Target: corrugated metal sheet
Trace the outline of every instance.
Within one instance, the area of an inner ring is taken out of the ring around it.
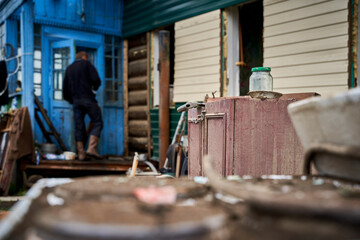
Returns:
[[[174,88],[174,102],[199,101],[203,101],[206,94],[211,96],[211,92],[217,91],[218,95],[220,91],[220,35],[221,27],[220,10],[215,11],[175,23],[175,65]]]
[[[284,93],[290,93],[315,91],[323,95],[329,95],[338,92],[344,91],[348,89],[348,63],[349,44],[348,29],[349,25],[348,20],[348,1],[308,0],[299,1],[295,0],[280,1],[272,0],[264,0],[264,66],[268,66],[272,68],[272,73],[274,80],[274,91],[278,91]]]
[[[248,1],[249,0],[224,0],[220,1],[216,0],[190,0],[186,1],[180,0],[169,0],[165,1],[153,0],[125,0],[124,7],[124,15],[123,36],[127,37],[148,31],[156,28],[174,23],[178,21],[212,11],[218,9],[223,8]]]

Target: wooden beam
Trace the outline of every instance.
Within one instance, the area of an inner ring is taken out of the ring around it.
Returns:
[[[148,32],[147,35],[147,126],[148,124],[147,131],[147,145],[148,159],[150,159],[152,152],[151,130],[151,126],[150,109],[151,108],[150,103],[151,103],[150,99],[151,95],[150,96],[151,86],[151,82],[150,75],[151,77],[150,54],[150,32]]]
[[[141,60],[136,60],[129,62],[128,67],[128,75],[132,77],[139,76],[147,76],[147,70],[148,66],[147,63],[147,59],[139,59]]]
[[[128,41],[124,39],[123,44],[123,77],[124,79],[123,88],[124,116],[124,156],[128,156],[129,151],[128,142]]]
[[[143,120],[147,119],[148,111],[148,110],[147,106],[131,106],[128,108],[129,118],[130,119],[134,119]]]
[[[147,82],[148,80],[147,76],[141,76],[139,77],[129,78],[128,81],[128,88],[130,91],[133,90],[140,90],[147,89]]]
[[[159,168],[163,167],[165,162],[167,149],[169,145],[170,124],[169,123],[169,95],[170,73],[170,61],[169,57],[170,47],[170,35],[169,31],[165,31],[161,30],[163,31],[159,31],[159,44],[160,76],[160,84],[159,119]]]
[[[137,149],[142,150],[147,150],[147,145],[148,141],[147,137],[129,137],[129,145],[130,145]]]
[[[136,137],[147,137],[148,135],[148,124],[149,124],[147,120],[132,120],[130,121],[129,122],[129,136]]]
[[[133,105],[147,105],[147,90],[142,90],[138,91],[132,91],[128,93],[128,105],[132,106]]]
[[[147,57],[147,44],[143,45],[129,49],[129,54],[128,56],[130,61],[140,59],[146,59]]]

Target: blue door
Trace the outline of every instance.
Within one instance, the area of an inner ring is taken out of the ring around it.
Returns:
[[[121,42],[119,38],[98,34],[51,27],[44,27],[44,41],[43,51],[47,56],[43,58],[48,60],[44,67],[43,76],[49,76],[49,81],[43,81],[44,88],[44,104],[55,127],[60,134],[63,141],[67,148],[72,151],[76,151],[75,142],[75,128],[72,105],[63,99],[62,92],[62,83],[66,68],[70,64],[74,61],[76,52],[85,51],[89,54],[89,59],[98,71],[102,83],[97,92],[97,100],[102,111],[103,116],[104,126],[98,148],[99,153],[103,155],[124,155],[124,149],[123,106],[122,69]],[[87,125],[89,121],[87,117],[86,121]]]
[[[60,134],[63,141],[65,145],[69,150],[74,151],[76,150],[75,144],[74,133],[74,122],[72,106],[68,102],[63,99],[62,91],[63,87],[63,80],[67,66],[73,62],[75,58],[75,44],[74,40],[65,40],[61,41],[56,41],[51,43],[51,48],[50,79],[50,93],[49,95],[51,99],[50,104],[50,113],[51,119],[55,127]]]

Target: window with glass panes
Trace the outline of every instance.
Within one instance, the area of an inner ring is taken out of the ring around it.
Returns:
[[[17,55],[19,56],[18,59],[18,63],[19,65],[17,75],[17,81],[18,81],[22,82],[21,65],[21,34],[20,25],[20,21],[18,21],[17,26],[18,33],[17,36]],[[15,90],[10,92],[15,92],[16,84],[15,82],[15,84],[11,84],[12,88],[11,86],[10,90],[14,89]]]
[[[42,93],[41,88],[42,79],[41,70],[42,72],[41,65],[41,56],[42,58],[41,49],[41,26],[35,23],[34,28],[34,73],[33,77],[34,85],[34,89],[35,95],[40,96],[41,96]],[[21,42],[20,23],[18,20],[18,26],[17,47],[17,53],[19,57],[21,54]],[[18,81],[22,81],[21,67],[21,57],[18,58],[19,69],[17,75],[17,79]],[[14,89],[14,86],[11,88],[10,89]]]
[[[121,90],[120,58],[120,48],[121,46],[119,37],[107,36],[105,38],[105,92],[104,96],[105,103],[115,104],[119,103],[120,99]]]
[[[69,47],[65,47],[63,48],[59,48],[53,49],[53,84],[54,94],[53,99],[56,100],[63,100],[62,89],[63,79],[65,75],[66,69],[70,62],[70,49]]]
[[[37,24],[35,24],[34,27],[34,76],[33,74],[34,80],[34,87],[35,95],[37,96],[41,96],[42,93],[41,88],[42,81],[41,72],[41,56],[42,58],[41,51],[41,26]]]

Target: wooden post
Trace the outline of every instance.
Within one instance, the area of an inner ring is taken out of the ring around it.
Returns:
[[[35,125],[34,110],[35,106],[34,99],[34,92],[33,75],[34,69],[33,65],[34,59],[34,38],[33,15],[34,5],[32,0],[26,0],[21,8],[20,21],[21,43],[21,54],[22,84],[23,93],[22,98],[22,107],[27,106],[30,116],[33,133],[35,136]]]
[[[124,155],[128,157],[129,152],[128,135],[129,137],[128,130],[128,41],[124,39],[123,44],[123,67],[124,81],[123,85],[124,103],[124,151]]]
[[[152,158],[151,157],[152,144],[151,139],[151,124],[150,107],[151,109],[150,102],[150,93],[151,89],[150,72],[150,48],[150,34],[148,31],[147,36],[147,126],[148,124],[147,131],[147,147],[148,159]]]
[[[160,87],[159,122],[159,168],[163,168],[166,157],[166,152],[169,145],[169,134],[170,130],[169,117],[169,94],[170,72],[170,61],[169,57],[170,47],[170,36],[169,31],[159,31],[159,49],[160,71]]]

